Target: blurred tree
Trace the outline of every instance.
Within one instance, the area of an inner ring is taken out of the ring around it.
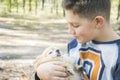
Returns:
[[[57,16],[58,14],[58,9],[59,5],[57,4],[59,4],[59,0],[51,0],[51,3],[49,4],[53,5],[51,7],[51,12],[52,14],[55,9]]]
[[[11,12],[12,3],[11,0],[8,0],[8,11]]]
[[[26,1],[24,0],[23,1],[23,11],[25,14],[25,5]]]
[[[51,6],[51,13],[53,13],[53,8],[54,4],[53,6],[54,0],[50,0]]]
[[[16,9],[17,7],[16,11],[18,14],[18,7],[19,3],[18,5],[18,0],[15,0],[16,2],[15,1],[16,5]]]
[[[42,0],[42,10],[44,10],[44,8],[45,0]]]
[[[119,0],[118,9],[117,20],[119,19],[120,15],[120,0]]]
[[[56,13],[58,16],[58,6],[59,0],[55,0],[56,2],[55,3]]]
[[[38,0],[35,0],[35,13],[37,14],[38,2]]]
[[[63,8],[63,16],[65,16],[65,10]]]
[[[31,5],[32,1],[33,0],[29,0],[29,12],[33,11],[32,10],[32,5],[31,7],[32,3]]]

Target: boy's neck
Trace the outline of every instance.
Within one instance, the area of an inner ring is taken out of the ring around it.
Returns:
[[[110,25],[105,25],[107,26],[104,26],[100,33],[99,37],[96,38],[95,41],[104,42],[112,41],[115,40],[120,39],[120,36],[114,31]]]

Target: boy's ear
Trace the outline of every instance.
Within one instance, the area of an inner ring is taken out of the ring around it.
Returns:
[[[101,28],[103,27],[105,21],[104,17],[100,16],[96,16],[95,18],[96,24],[96,28],[100,29]]]

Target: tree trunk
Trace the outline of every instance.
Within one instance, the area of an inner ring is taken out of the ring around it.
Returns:
[[[8,3],[8,11],[11,12],[11,9],[12,5],[11,0],[9,0]]]
[[[17,7],[16,11],[18,14],[18,0],[16,0],[16,7]]]
[[[31,4],[32,0],[29,0],[29,12],[33,11],[32,10],[32,8]]]
[[[35,13],[37,14],[38,2],[38,0],[35,0]]]
[[[58,14],[58,0],[55,2],[56,7],[55,5],[56,11],[57,16]]]
[[[44,10],[44,6],[45,0],[42,0],[42,10]]]
[[[65,16],[65,10],[63,8],[63,16]]]
[[[118,10],[117,21],[119,19],[120,15],[120,0],[119,1]]]
[[[25,0],[23,0],[23,11],[25,14],[25,2],[26,4]]]
[[[53,13],[53,0],[50,0],[51,8],[50,9],[51,11],[49,12]]]

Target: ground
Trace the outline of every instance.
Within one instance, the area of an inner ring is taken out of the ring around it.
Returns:
[[[1,20],[0,27],[0,65],[0,80],[33,80],[35,69],[33,65],[33,63],[37,55],[39,55],[43,50],[49,46],[54,45],[60,48],[62,52],[66,52],[66,45],[69,40],[70,40],[71,36],[69,36],[67,32],[67,28],[64,22],[65,21],[59,20],[55,21],[51,20],[52,21],[47,22],[49,21],[40,22],[40,24],[39,26],[29,27],[17,25],[13,25],[7,24],[2,21]],[[0,19],[3,20],[5,19]]]

